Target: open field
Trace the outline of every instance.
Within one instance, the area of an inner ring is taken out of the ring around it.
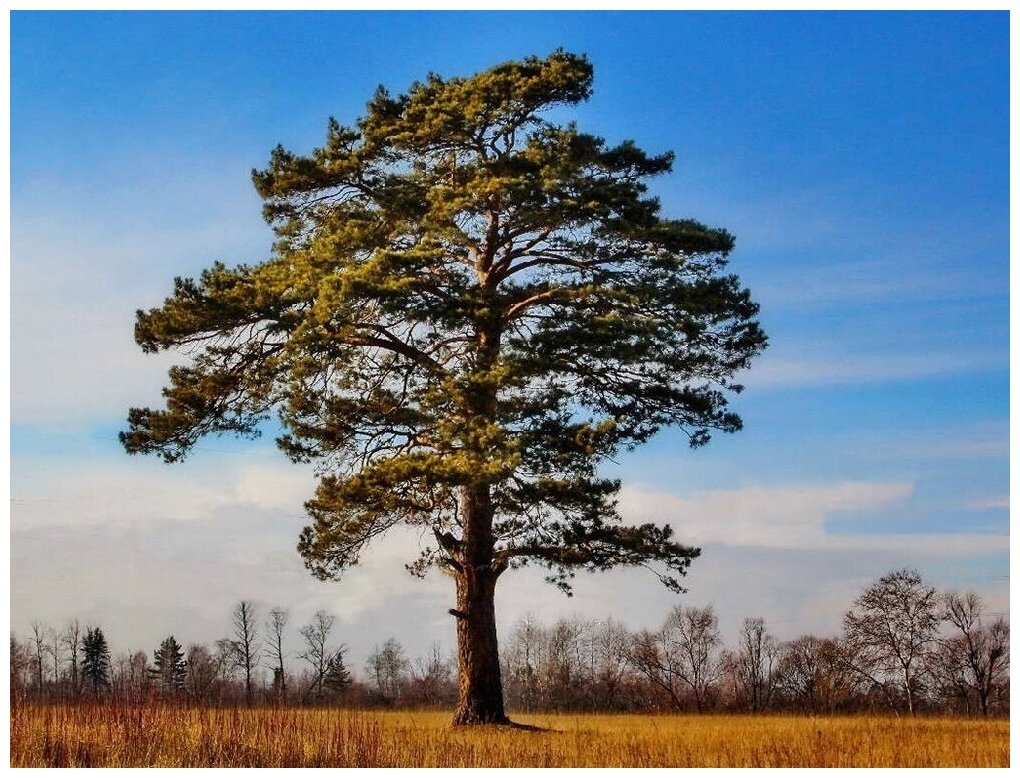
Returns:
[[[635,715],[518,715],[518,720],[547,729],[543,731],[496,727],[461,730],[451,728],[446,712],[379,712],[318,709],[253,709],[182,707],[150,703],[106,705],[75,704],[14,706],[11,717],[11,766],[60,766],[461,767],[509,766],[528,767],[804,766],[821,767],[1005,767],[1009,765],[1009,723],[1005,720],[987,721],[939,718]]]

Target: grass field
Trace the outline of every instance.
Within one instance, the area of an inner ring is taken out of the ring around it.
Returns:
[[[544,729],[538,731],[500,727],[453,729],[447,712],[370,712],[318,709],[226,709],[148,705],[18,705],[11,709],[11,767],[93,766],[278,767],[659,767],[682,766],[705,767],[1007,767],[1009,763],[1009,721],[987,721],[940,718],[634,715],[518,715],[518,720]]]

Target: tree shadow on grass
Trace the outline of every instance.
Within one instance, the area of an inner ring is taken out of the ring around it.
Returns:
[[[553,733],[562,731],[553,728],[518,722],[510,721],[505,724],[501,725],[501,728],[531,732],[542,733]]]
[[[508,720],[500,723],[494,723],[470,725],[452,725],[451,730],[456,731],[469,732],[473,730],[494,728],[500,730],[521,731],[539,733],[555,733],[563,731],[552,728]]]

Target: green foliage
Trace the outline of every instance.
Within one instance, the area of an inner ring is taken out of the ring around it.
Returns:
[[[100,627],[87,628],[82,644],[83,657],[82,662],[82,678],[90,684],[93,692],[98,692],[110,686],[110,654],[106,639]]]
[[[323,686],[334,694],[341,694],[352,682],[352,677],[343,660],[343,656],[347,649],[343,645],[329,658],[323,678]]]
[[[171,369],[164,410],[132,409],[121,439],[127,450],[180,461],[202,435],[224,433],[257,436],[261,423],[275,414],[284,431],[277,443],[294,462],[316,462],[321,477],[298,548],[313,574],[329,579],[355,563],[366,544],[398,523],[419,526],[437,540],[409,569],[419,574],[434,563],[459,572],[467,562],[465,517],[487,515],[485,558],[496,572],[530,562],[546,565],[564,589],[573,570],[658,563],[661,580],[674,589],[696,551],[673,540],[671,527],[622,526],[614,503],[620,484],[598,476],[598,465],[672,425],[688,434],[692,447],[707,443],[713,431],[735,432],[742,422],[728,407],[728,396],[742,389],[733,379],[765,346],[755,304],[736,276],[723,272],[734,238],[724,230],[662,217],[644,182],[671,169],[672,154],[648,155],[629,140],[615,146],[574,126],[548,123],[541,114],[553,106],[577,104],[591,95],[592,67],[585,57],[558,51],[546,58],[507,63],[469,78],[430,77],[396,98],[380,87],[354,127],[330,120],[325,144],[306,157],[276,147],[266,168],[252,173],[277,238],[271,258],[255,266],[213,266],[197,279],[176,279],[174,293],[160,307],[138,313],[135,337],[144,350],[189,349],[191,364]]]
[[[178,692],[184,689],[187,673],[187,667],[184,657],[183,649],[172,635],[166,638],[154,652],[153,659],[154,666],[149,669],[150,678],[165,692]]]

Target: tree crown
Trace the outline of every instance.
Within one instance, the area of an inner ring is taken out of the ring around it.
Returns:
[[[576,104],[591,96],[592,67],[585,57],[558,51],[547,57],[507,63],[468,78],[429,77],[395,98],[380,87],[354,127],[330,120],[325,144],[306,157],[276,147],[267,168],[252,173],[277,238],[271,258],[255,266],[215,264],[197,279],[179,279],[163,306],[138,313],[135,337],[145,351],[191,348],[191,364],[171,369],[165,410],[132,409],[122,440],[127,450],[178,460],[205,434],[258,435],[261,423],[275,413],[283,430],[277,443],[294,461],[318,463],[320,479],[298,547],[314,575],[332,578],[356,562],[367,542],[400,522],[430,529],[436,540],[410,569],[418,574],[434,563],[456,571],[465,564],[464,529],[468,502],[492,509],[491,565],[496,572],[531,561],[549,566],[563,588],[572,570],[663,563],[660,579],[673,588],[697,551],[674,542],[670,526],[622,526],[614,502],[620,483],[599,476],[598,465],[671,425],[686,432],[693,446],[705,444],[714,430],[737,431],[742,422],[728,407],[728,394],[741,391],[734,378],[766,344],[751,296],[725,268],[733,236],[691,220],[665,219],[644,182],[671,169],[672,154],[648,155],[630,141],[613,146],[571,124],[555,126],[542,116],[551,106]]]

